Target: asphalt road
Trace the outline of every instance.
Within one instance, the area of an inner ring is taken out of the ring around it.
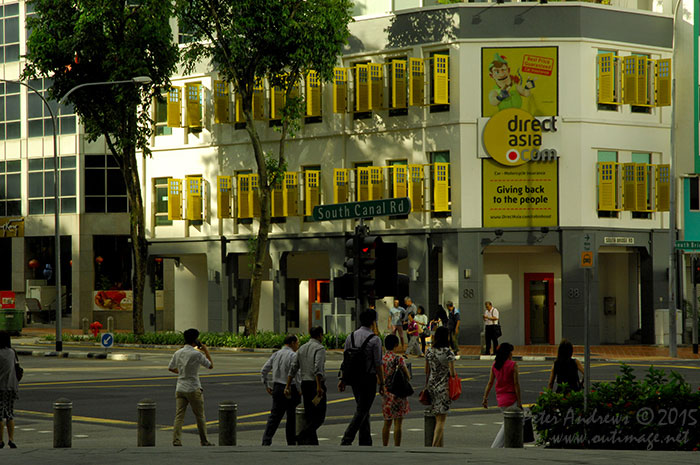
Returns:
[[[155,400],[157,405],[156,423],[165,431],[173,422],[175,377],[166,370],[172,351],[138,349],[142,360],[130,361],[20,357],[26,373],[20,388],[20,399],[16,404],[19,415],[48,417],[52,411],[52,402],[62,396],[72,400],[74,419],[91,423],[134,428],[137,412],[136,405],[141,399],[148,398]],[[259,371],[269,355],[260,353],[250,354],[235,354],[223,352],[214,352],[215,369],[202,371],[202,383],[205,390],[205,407],[208,421],[214,423],[218,417],[218,402],[232,400],[238,403],[239,430],[244,431],[263,430],[272,399],[262,387]],[[498,409],[484,410],[480,405],[491,364],[487,361],[461,360],[456,362],[457,371],[463,381],[463,396],[452,405],[450,416],[474,416],[492,412],[496,416]],[[350,392],[339,393],[336,387],[340,355],[329,355],[327,363],[329,398],[327,425],[343,425],[355,409]],[[534,402],[548,380],[551,362],[519,362],[523,399],[525,403]],[[678,370],[696,389],[700,382],[700,365],[696,362],[654,362],[655,367]],[[619,372],[619,363],[592,362],[592,381],[611,381]],[[424,386],[423,359],[411,358],[414,376],[413,385],[418,388]],[[417,420],[422,419],[422,408],[415,398],[411,401],[413,410],[408,417]],[[642,377],[651,364],[646,362],[631,362],[638,376]],[[374,419],[381,420],[381,403],[378,397],[373,407]],[[186,424],[193,423],[193,417],[188,413]],[[491,393],[491,404],[495,406],[495,394]]]

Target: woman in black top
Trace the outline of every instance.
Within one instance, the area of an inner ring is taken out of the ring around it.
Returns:
[[[562,383],[567,383],[568,390],[579,391],[583,387],[578,375],[579,370],[584,376],[584,369],[580,361],[572,358],[573,352],[573,344],[564,338],[559,345],[557,359],[552,368],[547,388],[552,389],[556,379],[557,384],[557,392],[563,391]]]

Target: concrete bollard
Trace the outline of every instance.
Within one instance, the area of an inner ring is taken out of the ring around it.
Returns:
[[[151,399],[146,398],[141,400],[137,405],[138,416],[137,439],[137,447],[154,447],[156,442],[156,403]]]
[[[424,447],[432,447],[433,440],[436,421],[435,416],[427,410],[424,413]]]
[[[523,448],[523,421],[524,415],[523,410],[516,406],[511,406],[504,410],[504,435],[505,441],[504,448]]]
[[[219,404],[219,446],[237,446],[237,404],[231,401],[225,401],[220,403]]]
[[[114,334],[114,317],[110,316],[107,319],[107,332]]]
[[[81,326],[83,334],[87,335],[89,332],[89,326],[90,324],[88,319],[87,318],[83,318],[81,321]]]
[[[296,420],[295,433],[298,438],[300,434],[306,427],[307,423],[305,413],[304,405],[300,405],[296,407]]]
[[[71,448],[72,444],[72,402],[66,398],[60,398],[53,403],[54,415],[54,429],[53,433],[54,438],[53,445],[54,448]]]

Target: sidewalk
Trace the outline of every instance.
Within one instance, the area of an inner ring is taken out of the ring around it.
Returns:
[[[599,345],[591,347],[591,360],[627,360],[666,361],[682,359],[691,360],[700,360],[700,354],[692,354],[692,346],[678,346],[678,355],[676,359],[670,357],[668,347],[651,345]],[[538,361],[550,361],[556,359],[558,345],[526,345],[522,346],[515,346],[513,360]],[[17,345],[43,343],[49,351],[53,344],[46,341],[41,341],[41,338],[47,335],[55,335],[55,331],[48,327],[29,327],[23,329],[21,336],[13,338],[13,343]],[[460,353],[461,359],[490,359],[494,357],[482,356],[480,347],[473,345],[460,346]],[[99,348],[96,344],[92,346],[84,343],[73,343],[64,341],[64,352],[68,352],[72,346],[92,347]],[[577,344],[574,348],[574,356],[583,359],[584,346]],[[80,329],[65,329],[63,334],[83,334]],[[244,351],[269,353],[272,349],[247,349]],[[115,344],[114,348],[127,348],[131,346]],[[39,354],[23,354],[27,355],[48,356],[44,351]]]

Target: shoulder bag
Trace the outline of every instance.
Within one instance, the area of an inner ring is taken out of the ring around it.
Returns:
[[[415,392],[403,369],[399,365],[399,358],[397,355],[394,359],[394,371],[387,381],[386,388],[388,392],[400,398],[406,398],[410,396]]]
[[[16,351],[14,351],[15,355],[15,371],[16,377],[18,382],[20,382],[23,377],[23,373],[24,371],[22,367],[20,366],[18,358]]]
[[[501,337],[502,335],[502,329],[500,323],[493,325],[494,329],[493,330],[494,334],[497,339]]]

